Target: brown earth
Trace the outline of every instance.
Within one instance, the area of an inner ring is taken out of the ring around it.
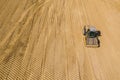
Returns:
[[[0,0],[0,80],[120,80],[120,36],[120,0]],[[96,26],[96,28],[102,32],[102,36],[100,38],[101,45],[100,48],[86,48],[84,44],[82,32],[83,26],[88,24]]]

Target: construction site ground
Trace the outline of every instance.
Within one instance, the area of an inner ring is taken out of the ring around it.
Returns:
[[[120,80],[120,0],[0,0],[0,80]],[[89,48],[85,47],[84,41],[84,37],[82,33],[82,28],[83,30],[84,25],[91,25],[96,26],[97,29],[101,31],[101,36],[99,37],[100,41],[100,48]]]

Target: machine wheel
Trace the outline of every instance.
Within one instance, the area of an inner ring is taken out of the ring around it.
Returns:
[[[101,32],[99,31],[97,31],[97,35],[100,36],[101,36]]]
[[[83,35],[86,35],[86,26],[84,26],[83,33]]]

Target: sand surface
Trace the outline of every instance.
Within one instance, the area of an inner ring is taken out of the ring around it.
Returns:
[[[120,80],[120,0],[0,0],[0,80]],[[83,38],[82,31],[84,25],[94,25],[97,29],[101,31],[102,35],[103,36],[99,37],[101,46],[98,48],[87,48],[85,47]]]

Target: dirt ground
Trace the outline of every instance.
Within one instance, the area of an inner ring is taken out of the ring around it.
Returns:
[[[0,80],[120,80],[120,36],[120,0],[0,0]],[[94,25],[97,29],[101,31],[102,35],[99,39],[101,44],[99,48],[89,48],[85,47],[83,38],[82,31],[84,25]]]

